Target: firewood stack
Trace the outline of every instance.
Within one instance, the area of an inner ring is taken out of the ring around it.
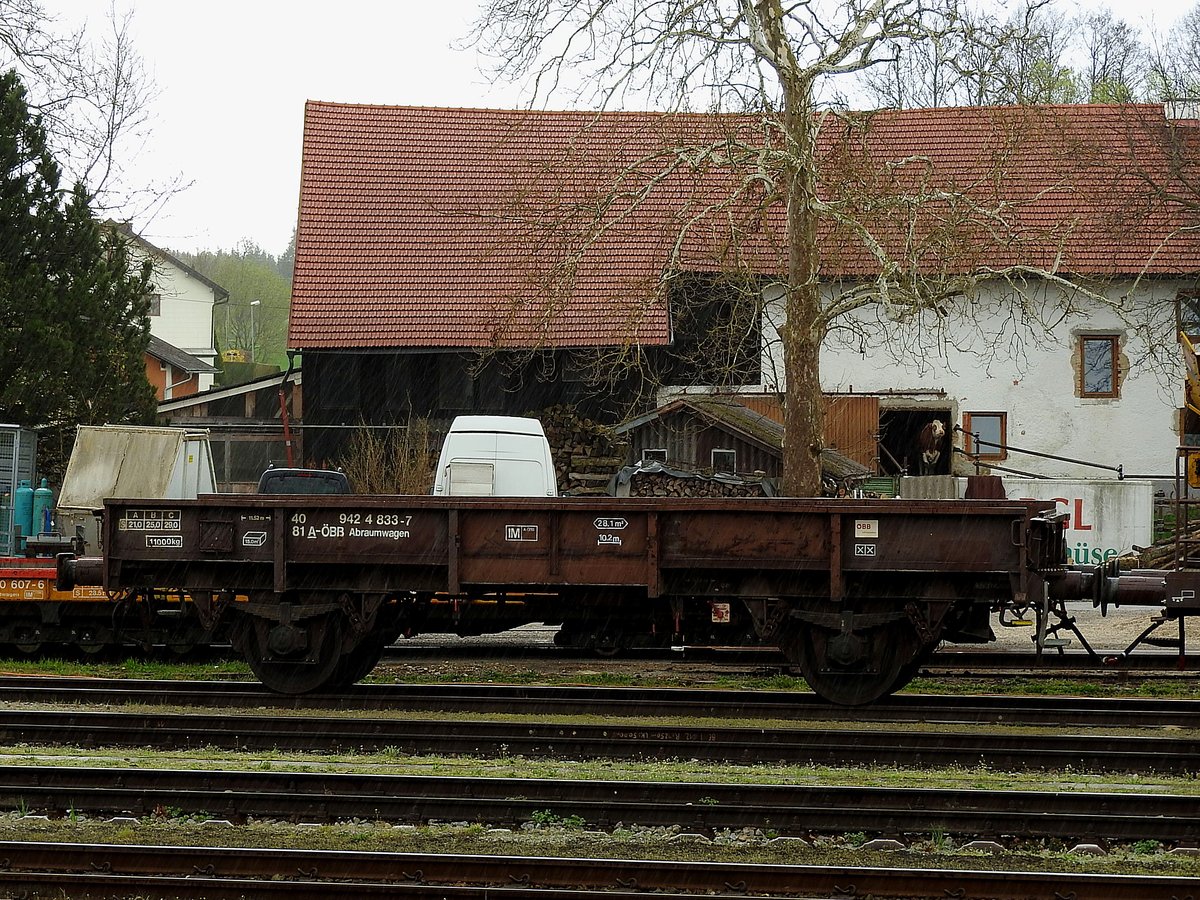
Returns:
[[[626,463],[627,445],[616,438],[610,428],[583,417],[571,406],[560,405],[540,411],[536,415],[541,421],[551,447],[560,493],[571,496],[605,494],[611,478]]]
[[[760,497],[765,496],[761,480],[744,479],[737,483],[716,480],[708,476],[674,475],[663,472],[656,473],[646,472],[635,474],[630,481],[630,497],[692,497],[707,498]]]
[[[1173,535],[1153,544],[1141,550],[1137,568],[1160,569],[1172,568],[1175,563],[1176,543]],[[1195,555],[1197,546],[1200,542],[1200,531],[1193,530],[1185,535],[1185,539],[1190,542],[1186,545],[1187,552]]]

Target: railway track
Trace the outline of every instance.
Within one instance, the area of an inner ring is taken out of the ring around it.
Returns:
[[[855,833],[896,836],[939,833],[957,836],[999,838],[1010,835],[1094,842],[1155,840],[1167,845],[1194,844],[1200,837],[1200,806],[1195,795],[1128,793],[926,789],[881,787],[456,777],[294,772],[201,771],[47,766],[0,766],[0,804],[48,813],[149,815],[162,808],[238,822],[252,818],[317,823],[362,819],[399,823],[454,822],[513,827],[532,822],[578,820],[607,832],[619,826],[682,828],[707,835],[750,828],[798,837]]]
[[[654,716],[729,719],[736,708],[773,720],[847,712],[794,693],[447,685],[361,687],[343,694],[296,700],[262,692],[257,685],[24,678],[0,680],[0,701],[193,705],[221,712],[0,711],[0,741],[16,743],[255,750],[397,749],[416,753],[593,758],[666,758],[923,766],[987,764],[991,768],[1195,772],[1200,766],[1196,741],[1156,735],[1115,737],[1098,734],[1056,737],[951,730],[795,728],[653,725]],[[1200,841],[1200,808],[1195,797],[1138,792],[1041,792],[475,778],[65,767],[0,766],[0,805],[48,813],[156,815],[163,808],[239,821],[249,817],[311,822],[367,818],[403,823],[467,821],[503,825],[578,817],[597,829],[626,824],[669,826],[706,834],[748,828],[804,837],[825,834],[1007,836],[1192,846]],[[0,845],[0,892],[31,897],[270,897],[286,891],[289,898],[407,896],[542,898],[631,898],[667,886],[682,898],[764,896],[1018,898],[1200,897],[1200,879],[655,862],[531,860],[521,857],[432,857],[396,854],[41,845]],[[942,721],[1011,723],[1023,717],[1106,725],[1153,721],[1159,727],[1194,727],[1199,705],[1185,701],[901,697],[852,715],[904,723],[940,712]],[[419,705],[450,710],[626,715],[652,724],[569,725],[438,720],[369,716],[371,710]],[[302,711],[315,702],[356,715],[229,714],[225,708],[274,705]]]
[[[479,720],[255,715],[0,710],[0,740],[7,744],[62,744],[87,747],[153,747],[172,749],[215,747],[231,750],[316,752],[393,750],[416,754],[585,759],[692,759],[723,762],[921,767],[971,767],[981,765],[1005,771],[1055,770],[1085,765],[1089,771],[1184,773],[1200,770],[1200,745],[1190,737],[1088,734],[1040,735],[954,730],[791,728],[657,725],[653,723],[571,724]]]
[[[321,709],[348,711],[398,710],[543,715],[666,716],[751,720],[918,722],[937,724],[994,724],[1083,728],[1126,727],[1200,729],[1200,699],[895,695],[875,704],[853,708],[837,707],[803,692],[699,689],[450,684],[359,685],[343,693],[297,697],[271,693],[255,683],[12,676],[0,678],[0,702],[92,704],[111,707],[132,704],[233,708]]]
[[[0,842],[0,886],[11,895],[67,897],[230,898],[285,896],[293,900],[326,900],[331,896],[353,900],[386,896],[424,898],[435,890],[438,896],[460,900],[503,897],[511,900],[601,897],[611,900],[643,900],[651,891],[667,891],[680,900],[744,897],[859,897],[904,898],[931,896],[1001,900],[1062,900],[1110,900],[1116,896],[1168,900],[1197,895],[1200,880],[1190,878],[996,871],[811,866],[641,860],[248,849]]]

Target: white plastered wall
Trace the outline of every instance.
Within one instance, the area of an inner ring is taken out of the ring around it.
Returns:
[[[215,364],[216,357],[213,316],[215,297],[213,289],[161,256],[152,255],[153,271],[152,280],[160,297],[160,315],[150,317],[151,333],[162,340],[210,364]],[[203,391],[213,387],[213,374],[202,374],[199,378],[199,390]],[[140,245],[131,245],[131,252],[139,262],[145,258],[146,252]]]
[[[961,426],[966,412],[1005,412],[1008,445],[1122,468],[1127,475],[1168,475],[1174,472],[1184,371],[1174,335],[1174,299],[1180,283],[1143,281],[1135,288],[1131,282],[1109,284],[1103,291],[1111,300],[1126,296],[1124,317],[1103,304],[1077,293],[1072,299],[1079,312],[1068,316],[1055,315],[1051,291],[1030,299],[1038,320],[1017,321],[997,311],[1005,306],[1000,286],[982,288],[975,302],[976,317],[952,323],[927,318],[919,324],[897,322],[872,306],[855,314],[860,330],[834,330],[826,341],[821,360],[822,385],[827,392],[882,393],[881,407],[903,405],[905,392],[944,391],[954,421]],[[1117,399],[1094,399],[1077,397],[1079,334],[1119,334],[1122,376]],[[767,313],[764,325],[763,388],[772,390],[784,382],[777,328],[782,319],[779,286],[767,287]],[[1002,464],[1040,475],[1072,477],[1107,477],[1113,473],[1012,452]],[[1147,332],[1156,336],[1159,364],[1152,363],[1145,339]],[[960,454],[955,454],[955,471],[966,474],[975,470]],[[962,434],[956,434],[955,445],[962,448]],[[1054,323],[1047,336],[1042,325]]]

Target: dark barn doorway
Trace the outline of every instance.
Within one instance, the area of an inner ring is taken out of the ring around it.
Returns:
[[[951,472],[951,449],[953,442],[951,415],[949,409],[882,409],[879,418],[879,461],[881,472],[887,475],[945,475]],[[935,420],[941,423],[944,433],[938,445],[939,454],[936,460],[926,466],[922,466],[922,444],[921,439],[923,430]]]

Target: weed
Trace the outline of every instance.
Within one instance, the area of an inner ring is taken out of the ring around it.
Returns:
[[[586,825],[586,821],[579,815],[562,816],[550,810],[536,810],[531,814],[530,819],[533,824],[540,827],[558,827],[572,829],[583,829]]]
[[[1132,850],[1134,854],[1141,855],[1151,855],[1159,853],[1162,848],[1161,843],[1155,840],[1142,840],[1135,842],[1132,846]]]
[[[860,847],[866,843],[868,837],[862,832],[853,832],[845,835],[845,842],[852,847]]]

